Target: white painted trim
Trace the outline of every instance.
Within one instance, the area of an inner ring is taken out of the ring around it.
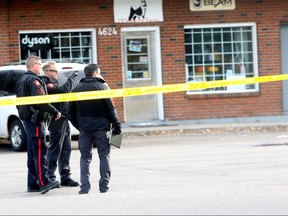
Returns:
[[[48,29],[38,30],[19,30],[18,34],[27,33],[49,33],[66,32],[78,32],[83,31],[81,32],[85,31],[89,32],[93,31],[95,32],[97,31],[93,28],[87,28],[81,29],[81,28],[79,29],[52,29],[46,30]]]
[[[256,23],[252,22],[248,22],[243,23],[225,23],[221,24],[217,23],[213,24],[207,24],[191,25],[184,25],[184,29],[197,28],[207,28],[228,27],[233,27],[242,26],[240,27],[247,26],[251,26],[256,27]]]
[[[97,58],[98,56],[97,49],[98,51],[97,46],[97,41],[96,34],[96,30],[94,29],[95,30],[91,30],[92,34],[92,50],[93,50],[92,52],[96,54],[94,56],[92,53],[92,60],[93,58],[92,62],[93,61],[92,63],[98,63],[98,58]]]
[[[158,32],[156,31],[160,32],[159,27],[157,26],[150,26],[152,27],[147,26],[145,27],[125,27],[121,28],[121,32],[132,32],[147,31],[154,31]]]

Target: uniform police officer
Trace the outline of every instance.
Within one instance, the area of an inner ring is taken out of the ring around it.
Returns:
[[[90,172],[90,164],[92,160],[92,153],[94,142],[96,145],[100,162],[99,167],[100,174],[99,187],[100,192],[103,193],[107,192],[109,188],[108,186],[111,174],[110,163],[110,148],[108,132],[112,123],[114,134],[121,134],[121,126],[117,112],[113,104],[111,99],[107,98],[108,99],[100,99],[81,101],[74,101],[69,103],[69,117],[72,123],[80,132],[78,144],[81,156],[80,161],[80,173],[81,189],[78,194],[87,194],[91,188],[91,185],[89,180]],[[71,92],[93,91],[100,90],[107,90],[108,88],[104,80],[100,74],[100,69],[97,64],[88,64],[84,69],[84,71],[86,78],[81,79],[79,84]]]
[[[43,194],[56,187],[59,187],[59,182],[49,180],[46,176],[46,162],[45,157],[47,149],[46,144],[46,130],[45,130],[47,118],[49,114],[56,116],[56,120],[61,119],[61,114],[55,107],[50,104],[37,104],[33,105],[25,105],[17,106],[20,118],[23,122],[27,133],[27,161],[28,171],[27,192],[37,192],[39,191]],[[37,56],[31,56],[27,58],[26,63],[27,70],[20,79],[17,84],[17,97],[32,96],[38,96],[47,94],[45,84],[40,76],[41,70],[41,58]]]
[[[47,155],[47,172],[46,176],[51,180],[55,181],[56,179],[55,173],[58,163],[58,168],[61,182],[61,186],[66,186],[75,187],[79,185],[79,183],[73,180],[70,176],[70,168],[71,144],[70,130],[68,122],[68,119],[63,121],[62,129],[49,129],[49,135],[50,141],[48,146]],[[60,85],[57,79],[58,75],[57,64],[53,61],[49,61],[44,64],[43,69],[45,76],[43,76],[45,82],[47,87],[48,94],[67,93],[71,91],[74,84],[77,73],[73,72],[72,74],[63,85]],[[67,116],[68,112],[68,102],[61,102],[59,103],[52,103],[53,107],[54,106],[61,112],[62,116]]]

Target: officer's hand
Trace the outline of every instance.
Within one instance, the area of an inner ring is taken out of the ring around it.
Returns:
[[[78,76],[78,73],[77,72],[73,72],[70,76],[71,77],[68,77],[73,79]]]
[[[122,133],[121,128],[113,128],[112,135],[118,135]]]
[[[55,120],[57,120],[61,118],[61,113],[59,111],[58,113],[55,117]]]

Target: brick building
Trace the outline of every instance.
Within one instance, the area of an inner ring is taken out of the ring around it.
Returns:
[[[0,4],[0,29],[0,65],[15,63],[24,63],[27,56],[33,54],[40,55],[44,61],[50,59],[60,62],[68,61],[101,64],[103,74],[112,89],[132,87],[217,80],[230,80],[242,78],[281,74],[288,70],[287,54],[288,50],[288,2],[284,0],[162,0],[46,0],[2,0]],[[121,120],[128,122],[141,122],[146,121],[200,119],[257,116],[284,115],[288,112],[288,103],[285,82],[265,83],[182,92],[122,98],[114,98]]]

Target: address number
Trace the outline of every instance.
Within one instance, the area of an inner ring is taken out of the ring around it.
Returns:
[[[107,27],[103,28],[99,28],[98,31],[98,35],[105,36],[117,35],[117,30],[113,27],[114,28],[110,27],[105,28]]]

